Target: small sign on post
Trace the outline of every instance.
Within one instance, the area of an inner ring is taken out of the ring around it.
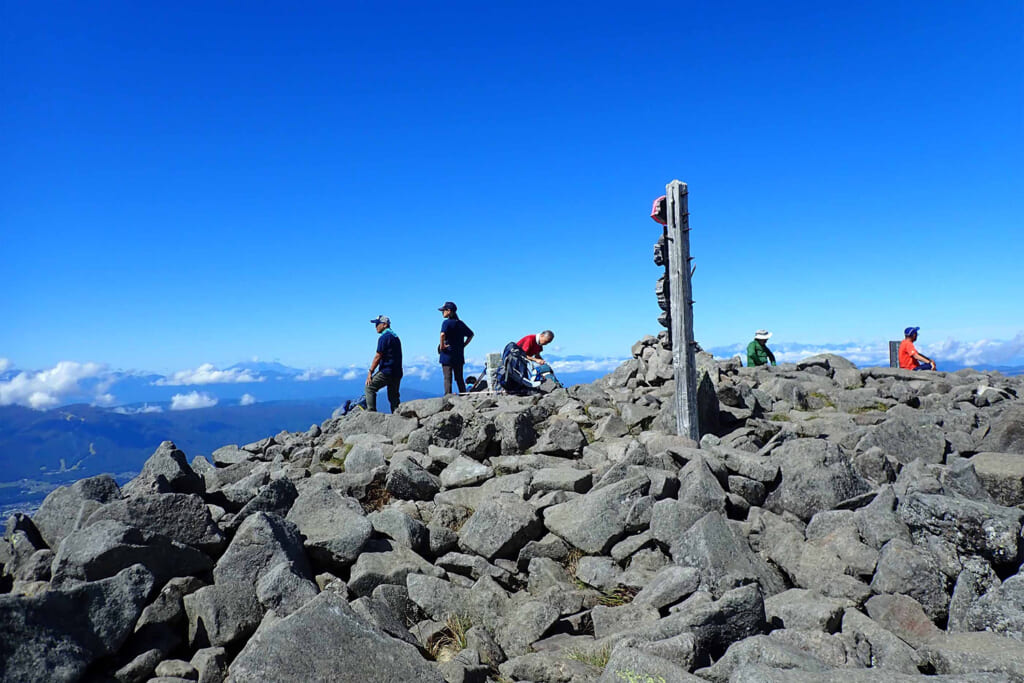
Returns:
[[[675,383],[675,406],[677,434],[689,437],[698,443],[700,439],[697,406],[697,383],[693,323],[688,211],[688,195],[687,184],[674,180],[666,186],[668,272],[669,276],[670,325]]]

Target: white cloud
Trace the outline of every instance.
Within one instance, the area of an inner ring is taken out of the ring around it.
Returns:
[[[295,377],[295,381],[313,381],[329,377],[336,377],[340,375],[339,370],[332,368],[328,368],[324,369],[308,369]]]
[[[163,408],[158,405],[151,405],[147,403],[142,406],[137,408],[123,407],[118,407],[113,409],[113,412],[126,415],[142,414],[159,413],[163,412]]]
[[[217,399],[205,393],[201,393],[197,391],[193,391],[187,394],[175,394],[172,398],[170,410],[186,410],[211,407],[218,403]]]
[[[949,362],[954,362],[969,366],[974,365],[1016,365],[1024,362],[1024,331],[1017,334],[1013,339],[1005,341],[984,339],[973,342],[962,342],[950,339],[938,344],[930,355]]]
[[[9,359],[0,357],[0,373],[5,372],[13,366],[13,363]]]
[[[93,378],[106,371],[105,365],[94,363],[79,363],[71,361],[61,361],[51,369],[34,372],[26,371],[21,372],[9,380],[0,382],[0,405],[18,404],[41,410],[59,405],[65,398],[82,394],[84,390],[78,385],[81,380]]]
[[[107,407],[111,406],[117,402],[113,394],[109,393],[103,393],[95,396],[93,403],[94,406]]]
[[[555,371],[564,373],[591,372],[609,372],[613,371],[626,360],[625,359],[607,358],[602,359],[594,358],[593,359],[553,360],[550,364]]]
[[[217,370],[213,364],[206,363],[193,370],[184,370],[176,372],[169,377],[157,380],[152,384],[164,386],[201,385],[209,384],[261,382],[266,379],[258,375],[253,375],[250,370],[237,368],[226,370]]]
[[[241,396],[240,401],[240,406],[248,406],[253,404],[257,402],[255,397],[252,394],[246,393]]]
[[[346,371],[342,377],[343,380],[353,380],[357,378],[360,374],[358,370],[354,368],[351,368]]]

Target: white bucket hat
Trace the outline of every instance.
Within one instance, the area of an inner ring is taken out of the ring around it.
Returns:
[[[764,329],[760,329],[754,334],[754,339],[757,340],[766,341],[772,337],[772,333]]]

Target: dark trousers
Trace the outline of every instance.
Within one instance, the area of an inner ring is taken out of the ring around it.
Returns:
[[[463,371],[464,363],[449,365],[442,365],[443,378],[444,382],[444,394],[452,394],[452,379],[454,378],[460,393],[466,393],[466,387],[463,376]]]
[[[399,391],[402,375],[392,376],[386,375],[381,372],[377,372],[371,379],[370,383],[366,385],[365,393],[367,409],[369,411],[377,411],[376,402],[376,396],[378,391],[385,386],[387,387],[387,394],[392,414],[395,413],[400,401],[400,395]]]

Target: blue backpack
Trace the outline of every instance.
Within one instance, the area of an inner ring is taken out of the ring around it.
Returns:
[[[497,371],[497,380],[499,385],[510,393],[524,393],[531,392],[534,388],[534,384],[529,379],[529,364],[523,351],[515,342],[509,342],[503,350],[501,363]]]

